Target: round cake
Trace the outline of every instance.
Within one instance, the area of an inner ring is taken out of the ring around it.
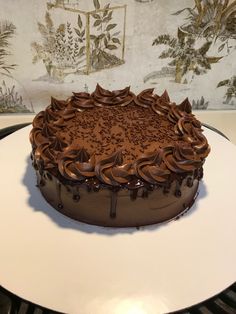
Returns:
[[[203,164],[210,150],[207,140],[202,133],[201,124],[191,112],[191,106],[187,98],[179,105],[171,101],[166,90],[161,96],[155,95],[153,89],[147,89],[136,95],[130,91],[129,87],[122,90],[108,91],[97,85],[95,91],[91,94],[83,92],[75,93],[67,101],[51,98],[51,103],[45,110],[38,113],[33,120],[33,127],[30,134],[33,165],[36,171],[38,186],[45,199],[57,210],[73,219],[95,225],[114,227],[134,227],[164,222],[180,216],[191,207],[196,197],[199,183],[203,175]]]

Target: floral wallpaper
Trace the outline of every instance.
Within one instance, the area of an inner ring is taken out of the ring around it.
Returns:
[[[17,0],[5,1],[1,0],[0,21],[0,114],[13,113],[34,114],[47,106],[51,96],[60,99],[68,98],[73,91],[93,91],[97,83],[110,90],[120,89],[130,85],[134,93],[152,87],[158,95],[167,89],[173,101],[179,102],[188,96],[194,110],[220,110],[236,109],[236,1],[232,0],[91,0]]]

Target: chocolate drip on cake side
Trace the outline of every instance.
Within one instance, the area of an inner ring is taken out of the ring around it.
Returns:
[[[116,218],[117,201],[117,195],[118,191],[115,189],[111,191],[110,207],[110,218]]]
[[[79,188],[80,187],[76,186],[75,191],[75,193],[73,193],[73,199],[75,202],[79,202],[80,198],[80,195]]]
[[[59,180],[56,180],[56,189],[57,193],[58,205],[57,205],[59,210],[63,209],[63,206],[61,198],[61,184]]]

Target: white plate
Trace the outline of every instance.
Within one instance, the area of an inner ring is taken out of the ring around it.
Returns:
[[[0,285],[23,298],[48,308],[68,313],[95,314],[155,314],[182,309],[202,301],[222,291],[236,280],[236,248],[235,244],[236,226],[236,199],[235,195],[236,165],[236,147],[218,134],[206,129],[204,133],[208,139],[212,150],[204,166],[204,179],[200,187],[200,194],[193,208],[181,219],[159,226],[144,227],[139,230],[134,228],[118,229],[96,227],[73,221],[57,212],[45,202],[35,184],[35,177],[29,156],[31,148],[28,137],[30,125],[0,141],[1,204],[0,209]]]

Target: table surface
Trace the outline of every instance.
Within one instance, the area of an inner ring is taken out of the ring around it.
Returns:
[[[0,235],[0,245],[1,249],[0,270],[1,285],[21,297],[35,303],[61,312],[78,313],[78,308],[82,314],[90,313],[99,314],[163,313],[178,310],[200,302],[222,291],[236,280],[236,248],[234,244],[236,225],[236,204],[234,179],[236,175],[236,147],[221,136],[210,130],[204,129],[212,150],[204,166],[204,179],[201,184],[197,201],[189,212],[179,220],[157,226],[142,227],[138,230],[134,228],[120,229],[96,227],[73,221],[57,212],[45,202],[35,185],[35,176],[29,156],[31,148],[28,140],[29,126],[5,138],[0,142],[1,156],[0,169],[3,180],[1,180]]]

